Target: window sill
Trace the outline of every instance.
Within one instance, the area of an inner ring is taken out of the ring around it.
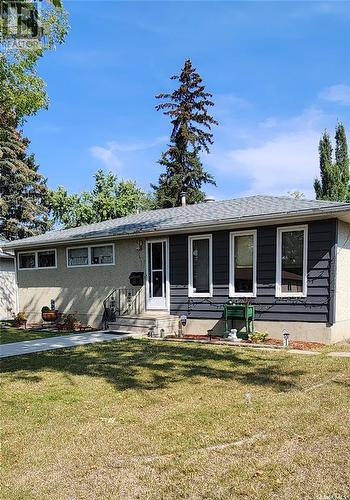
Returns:
[[[214,296],[210,293],[189,293],[188,296],[190,298],[210,298]]]
[[[234,294],[234,293],[229,295],[229,298],[255,298],[257,297],[256,294],[251,293],[243,294]]]
[[[57,269],[57,266],[52,266],[48,267],[43,267],[25,268],[18,268],[18,271],[33,271],[48,270],[52,270]]]
[[[307,298],[307,294],[301,293],[285,293],[283,294],[277,294],[276,293],[275,298]]]

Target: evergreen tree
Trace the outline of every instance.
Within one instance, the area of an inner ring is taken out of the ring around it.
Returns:
[[[34,155],[27,155],[27,148],[30,140],[22,137],[21,131],[15,130],[16,119],[13,114],[0,112],[0,236],[6,239],[11,240],[32,236],[45,232],[49,228],[48,207],[48,191],[45,178],[38,171],[38,166],[35,161]]]
[[[169,147],[163,154],[159,162],[165,168],[165,172],[160,175],[158,185],[151,185],[155,192],[157,206],[166,208],[179,205],[181,197],[181,192],[186,192],[188,204],[204,201],[205,195],[201,189],[202,185],[208,183],[216,185],[212,175],[205,171],[199,156],[202,151],[209,153],[209,146],[213,144],[213,135],[210,127],[219,123],[208,113],[208,108],[214,104],[211,100],[212,94],[206,92],[200,76],[192,65],[191,61],[187,59],[179,76],[175,75],[170,79],[179,81],[179,87],[171,93],[162,93],[155,97],[164,101],[156,106],[157,111],[162,110],[164,114],[171,118],[172,130]]]
[[[349,182],[350,178],[349,167],[349,159],[346,135],[344,126],[340,122],[336,129],[335,139],[336,143],[335,150],[335,160],[333,163],[333,150],[331,140],[329,134],[325,131],[319,143],[320,171],[320,179],[315,179],[314,186],[317,199],[336,201],[347,201],[349,198]]]

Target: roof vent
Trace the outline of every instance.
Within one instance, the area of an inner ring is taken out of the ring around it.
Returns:
[[[210,203],[215,201],[215,198],[211,196],[207,196],[204,201],[206,203]]]
[[[184,207],[186,206],[186,193],[187,192],[183,191],[180,193],[181,201],[181,206]]]

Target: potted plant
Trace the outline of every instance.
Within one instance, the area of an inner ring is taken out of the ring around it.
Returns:
[[[43,321],[49,322],[53,322],[57,320],[58,318],[58,311],[56,310],[51,310],[48,306],[44,306],[41,311],[41,313]]]

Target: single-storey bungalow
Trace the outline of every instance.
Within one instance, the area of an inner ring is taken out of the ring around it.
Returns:
[[[223,329],[223,306],[229,299],[234,303],[252,303],[256,311],[255,328],[278,338],[286,327],[292,338],[329,343],[350,338],[350,204],[324,201],[298,200],[286,197],[253,196],[223,201],[209,201],[197,204],[144,212],[117,219],[70,229],[53,231],[42,235],[8,243],[5,248],[15,251],[19,292],[19,309],[27,313],[29,321],[39,321],[42,307],[53,301],[59,311],[73,314],[83,322],[102,327],[103,317],[118,329],[126,328],[128,319],[134,323],[153,317],[174,320],[164,324],[164,330],[173,330],[181,316],[187,333],[200,334]]]

